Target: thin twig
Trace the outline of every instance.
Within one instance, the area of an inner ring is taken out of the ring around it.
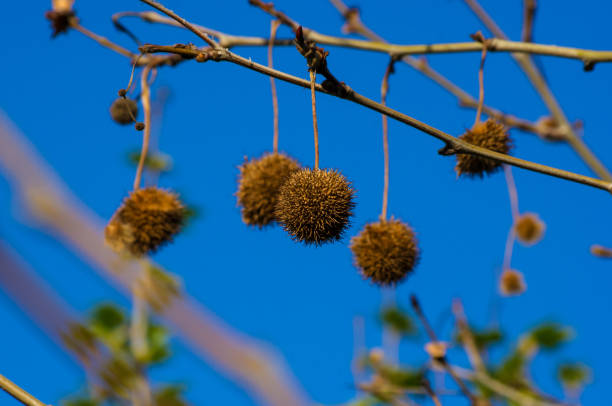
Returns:
[[[278,152],[279,124],[279,115],[278,100],[275,81],[274,77],[269,76],[271,91],[273,107],[273,152],[276,153]],[[273,69],[273,52],[274,42],[276,35],[277,30],[280,25],[280,21],[276,20],[272,20],[270,24],[270,42],[268,45],[268,51],[267,55],[268,59],[268,67]]]
[[[459,376],[455,372],[448,361],[446,354],[444,357],[437,359],[455,382],[465,397],[466,396],[472,405],[476,405],[477,399]],[[414,294],[410,296],[411,305],[429,337],[430,341],[435,342],[439,341],[435,332],[431,326],[424,313],[416,296]]]
[[[71,22],[71,27],[75,29],[86,36],[96,41],[101,45],[110,49],[118,53],[131,59],[137,57],[137,55],[126,49],[112,42],[106,38],[95,33],[91,31],[80,25],[76,19],[72,19]]]
[[[0,375],[0,388],[10,395],[18,401],[27,406],[48,406],[34,397],[10,380],[2,375]]]
[[[193,25],[189,22],[161,4],[155,1],[151,0],[139,0],[142,2],[147,4],[172,18],[191,31],[196,35],[207,43],[210,47],[215,48],[220,47],[218,43],[210,38],[209,35],[204,32],[197,27]]]
[[[146,65],[141,74],[141,103],[143,108],[144,120],[144,132],[141,151],[138,165],[133,186],[134,191],[138,190],[140,186],[142,174],[148,152],[151,130],[151,115],[150,92],[150,84],[148,78],[150,72],[153,67],[152,65]]]
[[[521,36],[521,41],[524,42],[529,43],[533,41],[533,31],[535,16],[537,8],[537,0],[523,0],[524,5],[523,8],[523,24]]]
[[[425,377],[422,381],[422,385],[427,395],[431,397],[433,402],[434,402],[435,406],[442,406],[438,396],[432,388],[430,383],[429,382]]]
[[[460,106],[471,108],[476,108],[478,104],[476,99],[464,90],[452,82],[435,70],[423,59],[406,55],[401,60],[408,65],[436,83],[452,95],[456,97]],[[483,110],[488,116],[496,119],[509,127],[515,127],[524,131],[533,133],[547,139],[562,139],[565,133],[557,129],[551,133],[551,129],[536,125],[528,121],[502,112],[484,104]],[[363,24],[357,9],[352,9],[348,14],[349,8],[340,0],[330,0],[345,18],[347,31],[357,33],[375,42],[387,43],[384,39]],[[480,51],[481,47],[473,50]]]
[[[517,403],[522,406],[560,406],[563,404],[560,403],[541,400],[526,394],[491,377],[489,375],[471,371],[454,365],[453,368],[462,379],[468,380],[479,384],[487,388],[502,397]]]
[[[276,46],[293,46],[293,38],[279,39],[272,40],[268,38],[249,36],[241,36],[233,35],[209,28],[201,25],[193,24],[197,29],[217,39],[220,46],[229,49],[238,46],[268,46],[271,42]],[[182,24],[170,18],[161,15],[153,11],[136,12],[128,11],[113,14],[113,19],[118,20],[124,17],[137,17],[148,23],[153,23],[169,25],[176,27],[185,28]]]
[[[314,168],[316,171],[319,167],[319,139],[317,119],[316,104],[316,93],[315,89],[316,81],[316,72],[313,70],[309,70],[310,82],[311,95],[312,113],[313,120],[314,138],[314,147],[315,155]]]
[[[462,343],[465,349],[472,367],[477,371],[482,373],[486,373],[486,368],[484,362],[478,349],[473,335],[466,318],[462,303],[460,299],[455,299],[453,302],[452,308],[457,324]]]
[[[341,95],[332,92],[317,83],[314,90],[346,99],[383,114],[426,133],[447,143],[454,152],[478,155],[483,157],[529,170],[564,179],[612,192],[612,182],[606,181],[543,165],[524,160],[473,145],[424,123],[363,96],[350,89]],[[240,56],[228,50],[211,50],[201,49],[185,46],[173,46],[151,45],[142,45],[140,49],[144,53],[167,52],[198,58],[202,61],[211,60],[230,62],[267,75],[271,75],[278,79],[306,88],[311,88],[311,82],[292,75],[266,67],[251,60]]]
[[[575,132],[543,76],[528,54],[512,52],[512,56],[524,72],[532,84],[535,89],[539,94],[557,123],[561,126],[566,136],[567,141],[581,158],[591,169],[596,174],[604,180],[611,181],[612,175],[593,153],[579,136]],[[492,33],[496,37],[505,40],[508,38],[502,30],[480,5],[477,0],[464,0],[469,7]],[[592,68],[593,61],[587,58],[584,63]]]

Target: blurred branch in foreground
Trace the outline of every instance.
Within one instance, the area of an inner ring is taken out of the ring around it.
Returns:
[[[27,210],[51,233],[84,258],[104,277],[125,295],[131,295],[132,286],[140,283],[151,286],[162,287],[152,292],[166,292],[163,288],[166,281],[155,277],[156,273],[150,271],[154,266],[147,260],[136,261],[120,258],[104,244],[102,221],[70,193],[59,179],[11,125],[5,115],[0,114],[0,167],[19,193]],[[149,304],[164,319],[172,324],[197,353],[264,403],[275,406],[304,405],[308,403],[301,389],[276,353],[247,337],[240,335],[191,298],[184,294],[180,297],[174,294],[170,300],[166,297],[148,297]],[[166,306],[155,306],[160,303]]]

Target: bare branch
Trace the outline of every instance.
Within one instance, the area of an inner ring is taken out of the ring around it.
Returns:
[[[144,276],[152,264],[147,260],[136,261],[120,258],[104,244],[102,222],[98,219],[71,194],[54,173],[10,126],[4,115],[0,115],[0,167],[17,188],[24,201],[24,207],[51,232],[88,261],[104,277],[126,295],[130,295],[135,281]],[[309,403],[276,353],[239,334],[223,323],[195,300],[183,294],[158,311],[161,317],[175,326],[177,331],[196,351],[203,358],[212,363],[228,376],[232,378],[246,390],[271,406],[303,406]]]
[[[334,89],[330,90],[317,83],[314,90],[346,99],[383,114],[403,123],[411,126],[445,142],[451,149],[453,154],[458,153],[473,154],[533,171],[583,184],[612,192],[612,182],[597,179],[567,171],[527,161],[470,144],[462,140],[372,100],[355,92],[346,86],[339,93]],[[272,69],[240,56],[228,50],[219,49],[215,50],[198,48],[186,45],[174,46],[167,46],[146,44],[140,48],[143,53],[176,53],[187,57],[194,58],[199,62],[204,62],[209,60],[230,62],[247,68],[308,89],[310,88],[310,82],[292,75]]]
[[[27,406],[47,406],[14,383],[7,378],[0,374],[0,388],[2,389],[14,398],[23,404]]]
[[[524,72],[532,84],[535,89],[540,95],[556,122],[560,124],[567,138],[567,141],[581,158],[591,169],[596,174],[603,179],[608,181],[612,181],[612,175],[576,133],[569,122],[565,114],[552,92],[542,74],[534,63],[530,55],[522,53],[511,53],[514,59]],[[470,8],[493,34],[496,37],[505,40],[509,39],[502,30],[480,5],[477,0],[464,0]],[[585,66],[592,69],[594,62],[586,60]]]

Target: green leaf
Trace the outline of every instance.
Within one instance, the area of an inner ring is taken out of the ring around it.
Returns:
[[[128,338],[128,331],[127,320],[122,310],[114,304],[110,303],[104,303],[95,307],[90,317],[89,322],[90,328],[94,334],[116,354],[127,352]]]
[[[101,331],[110,332],[124,324],[126,320],[124,315],[121,309],[115,305],[110,303],[106,303],[95,306],[91,314],[90,321],[90,325]]]
[[[158,324],[154,324],[150,322],[147,331],[148,350],[147,361],[149,363],[159,363],[166,360],[171,354],[168,344],[169,338],[168,330],[163,326]]]
[[[155,406],[188,406],[188,403],[182,398],[184,390],[185,392],[185,387],[182,385],[173,384],[171,385],[167,385],[159,389],[154,392]]]
[[[149,153],[145,159],[144,164],[145,169],[157,172],[169,172],[172,168],[172,160],[170,156],[160,152],[155,153]],[[139,150],[135,150],[128,153],[128,161],[134,165],[138,165],[140,158],[141,154]]]
[[[416,330],[415,326],[412,320],[405,311],[397,307],[388,307],[383,309],[380,315],[382,323],[390,328],[394,331],[399,334],[414,334]]]
[[[563,385],[572,388],[577,388],[582,386],[588,382],[591,378],[591,369],[587,366],[581,363],[563,363],[558,367],[557,374],[559,379]]]
[[[425,375],[423,370],[421,369],[398,368],[388,365],[384,365],[377,370],[378,373],[389,382],[396,386],[403,388],[410,388],[421,387]]]
[[[95,400],[90,398],[81,397],[79,398],[75,398],[64,400],[60,403],[64,406],[99,406],[100,404],[99,402]]]
[[[543,349],[552,350],[556,349],[565,342],[571,339],[572,334],[572,330],[566,327],[556,323],[545,323],[533,329],[530,334],[531,337],[537,345]]]
[[[470,325],[470,330],[473,337],[476,346],[479,351],[485,350],[489,347],[502,341],[504,337],[502,331],[496,328],[493,328],[478,330]],[[456,342],[461,344],[462,342],[461,335],[456,333],[455,340]]]
[[[496,378],[504,383],[520,388],[528,387],[525,375],[525,370],[526,360],[522,353],[516,351],[505,359],[498,368],[494,369],[492,375]]]

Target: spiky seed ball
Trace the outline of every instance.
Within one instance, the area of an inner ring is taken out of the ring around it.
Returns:
[[[300,165],[293,159],[283,153],[266,153],[262,157],[248,160],[239,167],[240,171],[238,182],[238,189],[236,193],[237,202],[241,209],[242,218],[245,224],[262,228],[276,221],[274,212],[278,199],[279,188],[292,173],[300,169]]]
[[[353,254],[355,266],[359,269],[364,277],[379,285],[393,285],[403,280],[414,268],[418,261],[419,255],[415,234],[409,226],[399,220],[392,218],[390,220],[368,223],[359,234],[351,239],[350,248]]]
[[[136,102],[132,99],[119,97],[111,104],[110,111],[111,118],[117,123],[122,125],[126,125],[132,123],[136,117],[138,113],[138,106]]]
[[[308,168],[295,171],[279,189],[278,201],[275,211],[277,220],[293,239],[308,244],[318,245],[339,240],[349,224],[349,220],[353,213],[355,192],[350,183],[340,172],[330,169],[317,169],[313,170]]]
[[[137,257],[157,251],[163,245],[171,241],[180,230],[184,223],[185,217],[185,208],[175,194],[155,187],[149,187],[131,192],[129,196],[125,198],[123,204],[116,212],[106,228],[105,235],[107,243],[117,251],[126,251]]]
[[[514,226],[517,237],[519,241],[526,245],[533,245],[540,241],[543,236],[545,229],[545,225],[535,213],[524,213],[515,222]]]
[[[507,269],[503,271],[500,280],[500,291],[504,296],[518,295],[522,294],[526,289],[526,284],[522,273],[516,270],[511,269]]]
[[[472,129],[468,130],[462,135],[459,138],[471,144],[507,155],[512,147],[512,142],[503,124],[490,119],[475,125]],[[471,177],[482,177],[486,174],[490,174],[495,172],[501,168],[501,163],[497,162],[493,160],[470,154],[456,154],[457,161],[455,169],[459,176],[464,175]]]

